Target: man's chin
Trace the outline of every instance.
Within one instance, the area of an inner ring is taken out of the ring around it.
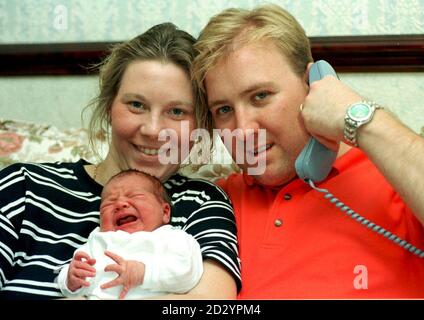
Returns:
[[[255,182],[261,185],[269,187],[276,187],[284,185],[290,181],[296,176],[295,173],[284,173],[272,172],[271,170],[267,170],[262,174],[256,175],[254,174],[250,175],[254,178]]]

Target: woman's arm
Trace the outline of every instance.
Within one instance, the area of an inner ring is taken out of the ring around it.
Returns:
[[[237,231],[233,209],[229,199],[219,187],[208,181],[188,179],[180,176],[172,180],[171,192],[174,206],[171,223],[192,235],[200,245],[203,259],[203,265],[204,273],[199,283],[186,295],[167,296],[177,299],[228,299],[235,298],[238,291],[241,287],[240,264],[238,256]]]
[[[235,281],[232,275],[218,263],[212,260],[205,260],[203,264],[204,272],[198,284],[189,292],[185,294],[171,294],[163,296],[155,297],[155,299],[173,299],[177,300],[182,299],[192,300],[199,299],[235,299],[237,295],[237,290]]]
[[[0,171],[0,292],[7,283],[14,279],[15,271],[15,252],[19,250],[19,239],[23,216],[25,212],[27,202],[25,200],[25,178],[22,166],[19,164],[14,164]]]

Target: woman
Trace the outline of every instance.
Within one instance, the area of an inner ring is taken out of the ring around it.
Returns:
[[[27,299],[58,298],[62,297],[55,279],[62,266],[69,262],[75,249],[85,243],[89,234],[99,223],[100,192],[110,177],[122,170],[132,168],[147,172],[164,181],[174,204],[171,224],[180,227],[195,237],[201,247],[204,264],[204,273],[198,285],[187,294],[187,298],[234,298],[240,286],[240,277],[234,216],[228,199],[218,188],[208,182],[191,180],[176,174],[180,164],[161,161],[170,152],[187,144],[189,137],[184,132],[189,133],[202,123],[202,115],[196,115],[197,90],[190,80],[189,69],[194,56],[192,46],[195,39],[168,22],[156,26],[130,41],[116,46],[100,67],[100,93],[94,103],[94,109],[90,123],[91,137],[95,136],[99,127],[104,133],[110,132],[109,151],[105,159],[97,165],[90,164],[83,160],[73,163],[27,164],[14,164],[0,172],[0,299]],[[167,144],[159,139],[163,129],[176,134],[178,145]],[[182,161],[183,153],[178,160]]]

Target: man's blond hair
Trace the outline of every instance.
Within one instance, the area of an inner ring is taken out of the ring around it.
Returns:
[[[207,73],[213,67],[223,58],[241,46],[253,42],[268,39],[272,41],[278,47],[288,60],[293,71],[300,76],[303,75],[307,67],[308,63],[313,61],[310,46],[309,40],[302,27],[291,14],[279,6],[272,4],[266,4],[255,8],[251,10],[230,8],[225,10],[212,18],[201,32],[195,46],[196,53],[197,55],[192,66],[192,77],[205,94],[204,80]]]

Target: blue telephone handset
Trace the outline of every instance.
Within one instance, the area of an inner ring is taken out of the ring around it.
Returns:
[[[337,153],[327,148],[315,139],[311,137],[306,145],[295,161],[295,169],[299,178],[305,181],[310,180],[314,182],[319,182],[325,179],[329,173],[336,158]],[[312,65],[309,74],[309,84],[322,78],[327,75],[332,75],[338,77],[335,71],[329,63],[323,60],[319,60]]]

